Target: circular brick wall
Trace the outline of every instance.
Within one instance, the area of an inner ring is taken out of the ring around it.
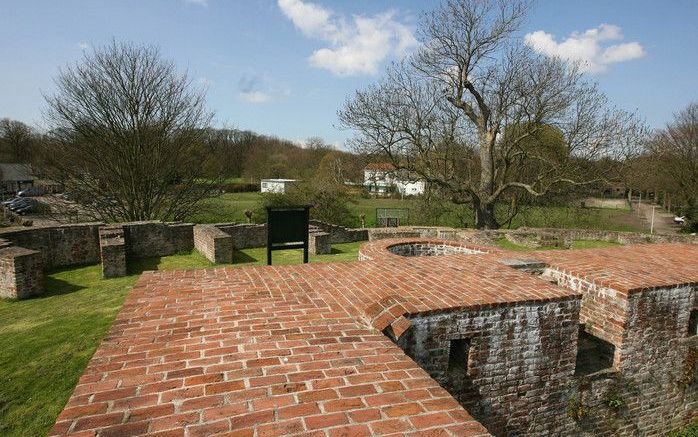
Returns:
[[[359,251],[359,259],[366,260],[385,258],[393,256],[410,257],[438,256],[456,254],[476,254],[492,252],[491,248],[484,249],[473,245],[467,245],[461,242],[444,240],[400,239],[386,239],[373,241],[363,244]]]
[[[407,257],[420,256],[435,256],[459,253],[471,254],[474,253],[482,253],[479,251],[470,249],[464,246],[445,243],[438,243],[427,241],[403,243],[392,245],[387,247],[387,250],[393,254]]]

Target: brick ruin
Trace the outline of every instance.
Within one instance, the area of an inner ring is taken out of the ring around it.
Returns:
[[[354,230],[315,225],[321,244],[370,240],[360,247],[358,262],[154,272],[142,274],[52,430],[51,435],[133,435],[137,434],[196,435],[235,432],[239,435],[377,435],[400,434],[477,436],[486,435],[664,435],[698,418],[698,244],[675,243],[639,244],[601,249],[538,251],[524,254],[491,247],[490,242],[508,234],[422,227],[368,230]],[[192,225],[149,222],[111,226],[92,224],[36,230],[36,241],[21,231],[0,242],[0,267],[3,271],[34,272],[22,290],[41,283],[41,267],[103,262],[105,276],[120,274],[130,257],[157,256],[196,249],[210,259],[226,263],[236,248],[251,247],[267,240],[261,225]],[[561,239],[598,239],[644,241],[647,236],[570,230],[551,233]]]

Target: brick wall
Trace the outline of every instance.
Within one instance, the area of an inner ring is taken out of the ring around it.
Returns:
[[[0,297],[5,298],[16,298],[21,299],[41,294],[43,291],[43,278],[42,259],[41,254],[37,251],[19,247],[5,247],[0,250]]]
[[[539,304],[525,304],[468,310],[432,315],[421,315],[410,318],[413,327],[397,342],[413,359],[444,387],[477,419],[496,435],[531,435],[556,434],[565,426],[568,402],[568,385],[574,373],[578,316],[580,301],[575,299]],[[469,349],[465,362],[453,363],[451,347],[459,339],[469,339]]]
[[[185,223],[166,223],[155,221],[147,221],[145,222],[138,222],[122,223],[126,243],[127,255],[130,258],[141,258],[165,256],[172,255],[178,253],[187,253],[194,249],[193,230],[193,224]]]
[[[369,238],[368,234],[369,230],[364,228],[349,228],[317,220],[310,220],[310,226],[314,226],[323,231],[330,234],[330,244],[347,243],[361,241],[367,241]]]
[[[447,244],[441,244],[433,242],[412,242],[414,243],[409,243],[393,245],[387,248],[390,252],[397,255],[409,257],[418,256],[435,256],[459,253],[469,254],[482,253],[482,252],[468,248],[464,246]]]
[[[332,250],[331,243],[331,234],[324,232],[318,232],[309,234],[309,253],[315,255],[330,254]]]
[[[548,268],[541,274],[544,278],[553,281],[559,285],[572,289],[582,294],[582,306],[580,312],[580,323],[585,324],[585,331],[616,346],[617,352],[622,344],[625,331],[625,321],[627,317],[627,301],[614,289],[602,286],[567,273],[557,270]],[[616,352],[614,363],[618,364],[619,356]]]
[[[627,323],[616,369],[583,378],[576,378],[571,387],[571,397],[581,406],[584,416],[571,422],[567,429],[569,434],[588,436],[634,436],[638,435],[659,436],[683,427],[698,415],[698,385],[696,381],[696,364],[698,344],[698,336],[688,336],[689,316],[691,309],[698,307],[698,293],[696,285],[649,290],[633,294],[629,297]]]
[[[233,247],[237,249],[253,248],[258,247],[265,247],[267,243],[267,239],[266,224],[227,224],[217,224],[213,225],[233,238]]]
[[[123,227],[119,225],[100,228],[99,232],[102,267],[103,277],[108,278],[126,276],[127,272],[126,249]]]
[[[41,252],[42,261],[45,268],[49,268],[72,265],[93,264],[100,262],[100,252],[98,230],[102,223],[85,223],[81,224],[30,228],[0,230],[0,238],[10,241],[14,245]]]
[[[233,238],[222,230],[213,225],[197,225],[193,227],[194,241],[194,245],[197,250],[209,260],[215,263],[232,263],[233,259]]]

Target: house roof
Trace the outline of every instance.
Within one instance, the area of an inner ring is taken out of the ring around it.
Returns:
[[[395,169],[395,167],[390,163],[386,162],[383,162],[379,163],[370,163],[366,165],[365,170],[378,171],[391,171]]]
[[[22,163],[0,163],[0,180],[4,182],[15,181],[29,181],[34,179],[32,173],[32,169],[30,164]]]

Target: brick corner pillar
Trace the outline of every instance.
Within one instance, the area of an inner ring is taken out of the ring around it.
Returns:
[[[0,249],[0,297],[5,298],[14,298],[21,299],[42,294],[44,290],[43,285],[43,266],[41,253],[38,251],[15,246]]]
[[[194,226],[194,243],[195,249],[203,255],[210,261],[218,264],[233,263],[233,258],[234,244],[232,236],[215,226],[206,224],[198,224]]]
[[[102,266],[103,278],[110,278],[127,276],[126,247],[123,226],[107,226],[99,229],[100,245]]]
[[[314,255],[330,254],[332,250],[331,243],[331,234],[324,232],[319,232],[315,233],[311,233],[309,236],[309,252]]]

